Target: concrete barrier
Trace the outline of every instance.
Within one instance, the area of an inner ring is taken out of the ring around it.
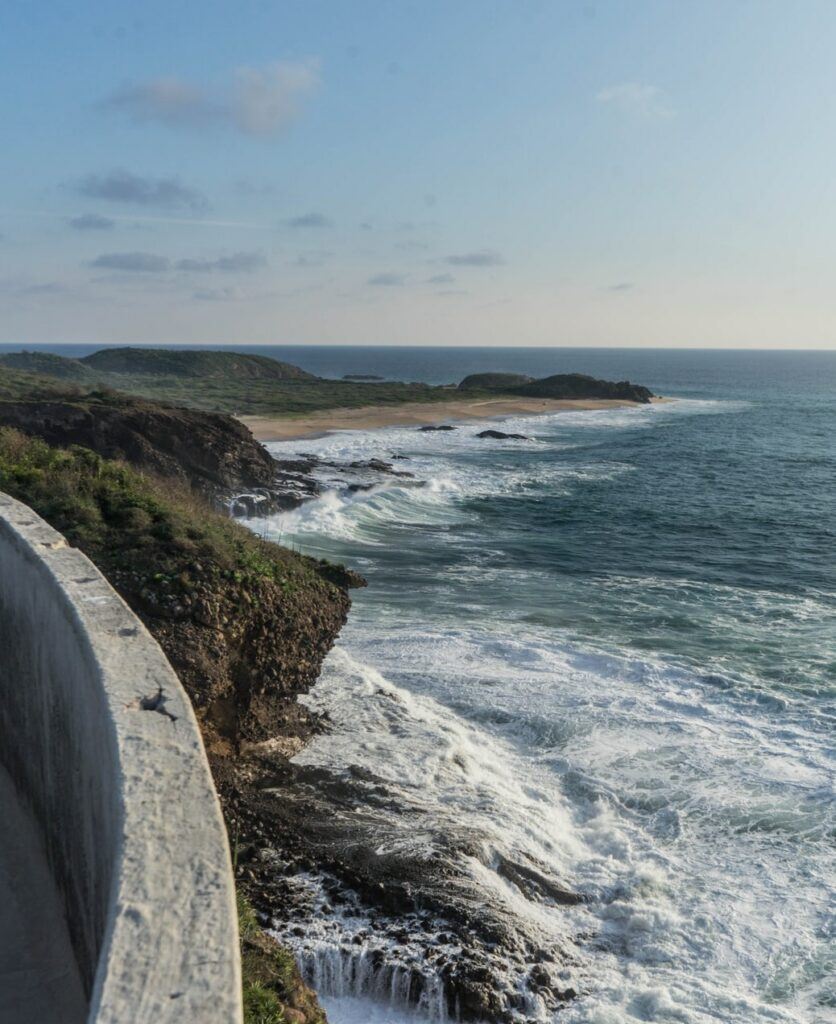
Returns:
[[[241,1021],[239,956],[233,879],[222,817],[191,704],[157,644],[90,561],[25,506],[0,493],[0,760],[42,833],[47,861],[65,910],[70,939],[85,995],[87,1024],[234,1024]]]

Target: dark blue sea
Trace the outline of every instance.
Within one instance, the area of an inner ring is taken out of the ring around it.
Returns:
[[[505,900],[515,915],[575,950],[569,983],[581,994],[558,1018],[567,1024],[654,1021],[693,1024],[822,1024],[836,1020],[834,745],[836,718],[836,353],[666,350],[275,348],[257,350],[330,377],[354,372],[444,384],[485,369],[542,375],[572,371],[639,382],[674,402],[512,419],[507,427],[533,440],[501,442],[475,438],[484,424],[463,424],[448,434],[402,428],[347,432],[274,446],[277,450],[355,459],[400,457],[418,481],[393,480],[360,494],[336,490],[294,512],[253,524],[265,534],[360,569],[369,581],[311,699],[338,724],[300,756],[309,763],[364,766],[390,781],[438,822],[469,826],[483,838],[484,853],[472,869],[487,898]],[[578,908],[543,908],[492,872],[491,863],[506,854],[548,866],[590,899]],[[406,1011],[334,990],[328,1003],[332,1022],[406,1020]]]

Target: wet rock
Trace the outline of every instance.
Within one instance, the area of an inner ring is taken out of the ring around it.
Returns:
[[[408,472],[395,470],[391,464],[376,458],[368,460],[354,461],[348,463],[348,468],[359,470],[369,470],[383,474],[401,477],[412,478],[414,475]]]
[[[495,439],[505,439],[532,440],[525,435],[514,433],[507,433],[493,429],[488,429],[481,432],[476,435],[478,438]]]
[[[498,870],[493,852],[487,859],[481,836],[427,824],[421,807],[411,807],[406,793],[370,772],[334,772],[324,767],[286,764],[263,765],[263,775],[242,793],[244,803],[282,852],[283,873],[262,871],[252,884],[270,908],[276,933],[296,951],[306,980],[324,976],[360,979],[357,994],[390,998],[405,1005],[441,1008],[449,1018],[498,1024],[540,1018],[556,1009],[570,992],[563,969],[572,962],[571,954],[514,914],[505,901],[492,900],[469,866],[477,856],[486,870]],[[559,910],[558,904],[578,899],[558,880],[549,876],[547,867],[502,856],[500,875],[533,902]],[[309,867],[303,884],[298,879],[303,861]],[[295,930],[303,925],[304,944]]]
[[[419,427],[419,432],[423,432],[452,431],[456,429],[453,425],[427,425]]]

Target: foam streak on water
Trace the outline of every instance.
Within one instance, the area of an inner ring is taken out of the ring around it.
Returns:
[[[509,427],[535,440],[498,445],[476,439],[473,424],[446,435],[399,430],[347,433],[280,447],[345,460],[401,455],[422,486],[396,481],[361,494],[333,493],[292,513],[254,525],[318,555],[348,560],[371,578],[310,700],[331,714],[335,729],[299,755],[303,764],[370,767],[412,807],[444,829],[466,828],[481,836],[489,852],[468,866],[474,880],[526,925],[573,951],[572,984],[581,995],[558,1016],[570,1024],[642,1021],[823,1024],[834,1019],[833,784],[834,664],[836,660],[833,579],[823,546],[834,525],[817,492],[800,501],[799,455],[783,460],[782,449],[803,451],[831,472],[833,454],[821,432],[820,407],[811,404],[810,425],[772,421],[761,397],[742,391],[731,401],[700,400],[663,406],[513,420]],[[333,948],[307,969],[324,994],[333,1024],[357,1020],[400,1021],[409,1018],[396,978],[357,977],[357,961],[334,960]],[[533,900],[493,868],[502,856],[528,857],[589,898],[580,907],[555,907]],[[427,1020],[439,1015],[426,1001],[414,1011]]]

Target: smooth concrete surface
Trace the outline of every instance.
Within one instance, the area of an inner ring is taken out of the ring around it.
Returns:
[[[50,872],[42,832],[26,807],[21,804],[15,787],[5,770],[0,767],[0,1024],[60,1024],[86,1020],[87,1000],[71,944],[60,893]]]
[[[66,929],[84,997],[82,1017],[75,1008],[59,1018],[61,1024],[241,1024],[240,973],[233,879],[222,818],[191,705],[159,647],[90,561],[25,506],[0,493],[0,758],[17,795],[0,804],[0,812],[20,815],[41,830],[43,856],[64,911],[36,969],[45,977],[55,977],[54,954]],[[5,935],[0,949],[15,949],[14,936]],[[0,986],[11,981],[0,962]],[[47,897],[38,910],[47,913],[54,902]]]

